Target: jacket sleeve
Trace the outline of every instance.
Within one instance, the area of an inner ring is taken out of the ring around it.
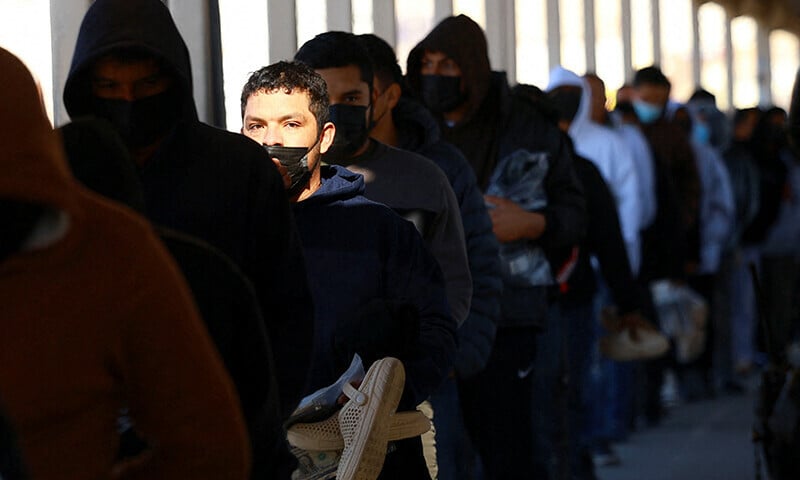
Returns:
[[[394,231],[395,240],[387,258],[388,286],[387,297],[397,302],[411,304],[418,316],[418,329],[414,343],[402,349],[405,353],[402,359],[406,372],[406,384],[399,409],[413,409],[430,395],[437,388],[452,369],[456,345],[456,324],[449,311],[444,280],[437,261],[427,250],[421,237],[411,223],[397,222],[398,227]]]
[[[617,183],[615,190],[619,216],[619,222],[625,245],[631,271],[635,273],[639,271],[641,260],[640,232],[641,228],[641,203],[639,197],[639,181],[631,151],[625,143],[615,134],[616,141],[613,150],[612,162],[615,173],[613,182]]]
[[[125,307],[124,323],[120,331],[120,371],[130,411],[138,430],[153,448],[151,457],[140,466],[133,467],[125,478],[160,479],[190,478],[244,480],[248,473],[250,448],[245,427],[233,387],[199,317],[187,287],[172,260],[155,240],[149,246],[144,244],[132,275],[131,307]]]
[[[494,341],[500,309],[499,300],[502,289],[502,281],[499,260],[499,246],[492,229],[492,224],[474,174],[468,164],[464,160],[463,167],[449,175],[454,191],[459,202],[470,269],[472,277],[472,299],[469,314],[458,330],[458,349],[455,359],[456,373],[463,379],[482,371],[488,361]]]
[[[462,324],[469,313],[472,294],[472,281],[466,249],[464,232],[458,202],[452,189],[445,175],[436,168],[436,172],[440,174],[441,197],[440,202],[441,210],[436,220],[436,224],[429,240],[428,244],[430,251],[439,263],[443,273],[451,312],[458,325]]]
[[[548,198],[546,207],[542,212],[546,218],[546,229],[539,241],[541,245],[547,249],[557,249],[568,248],[578,244],[585,235],[587,223],[585,209],[585,203],[582,186],[576,175],[573,165],[573,153],[562,133],[556,130],[554,126],[546,125],[550,131],[541,133],[553,138],[550,150],[550,163],[547,175],[545,179],[545,188]]]
[[[581,177],[585,189],[587,208],[587,213],[590,217],[586,245],[590,253],[596,256],[600,264],[602,275],[611,292],[613,300],[622,314],[641,308],[641,300],[638,294],[640,289],[632,276],[613,196],[598,170],[588,161],[584,161]]]
[[[252,168],[250,190],[252,198],[252,210],[249,216],[250,234],[246,256],[242,268],[253,284],[260,304],[268,335],[272,341],[282,418],[287,419],[299,402],[303,395],[310,363],[313,341],[313,304],[307,278],[302,248],[281,178],[274,166],[261,151],[255,151],[251,160]]]

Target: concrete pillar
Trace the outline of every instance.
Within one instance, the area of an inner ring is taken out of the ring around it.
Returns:
[[[193,84],[193,94],[200,120],[209,123],[214,123],[214,110],[213,105],[215,92],[212,87],[213,75],[210,21],[208,3],[195,0],[169,0],[168,5],[177,26],[188,48],[191,60]]]
[[[726,9],[725,16],[725,58],[727,70],[727,93],[730,111],[734,111],[734,68],[733,45],[731,33],[731,17]]]
[[[397,37],[397,32],[395,8],[395,0],[372,0],[373,21],[374,33],[381,38],[388,42],[392,47],[396,47]]]
[[[549,71],[561,64],[561,54],[560,49],[561,43],[560,20],[559,4],[557,0],[547,0],[547,25],[548,51]]]
[[[633,68],[632,51],[631,1],[633,0],[621,0],[621,6],[622,37],[623,45],[623,58],[624,78],[626,83],[632,80],[634,72]]]
[[[268,16],[268,31],[264,34],[268,35],[269,55],[269,63],[273,63],[281,60],[289,60],[293,58],[297,48],[297,37],[296,4],[295,0],[267,0]]]
[[[505,71],[511,84],[516,84],[516,40],[515,29],[514,0],[495,0],[490,7],[486,9],[486,32],[490,59],[493,69]]]
[[[68,74],[79,29],[83,17],[91,4],[91,0],[50,0],[50,10],[53,80],[53,113],[55,126],[61,126],[69,121],[69,117],[65,110],[62,98],[64,88]]]
[[[453,0],[434,0],[434,25],[438,24],[441,20],[445,18],[453,15]],[[408,1],[410,0],[403,0]]]
[[[695,88],[701,86],[701,79],[702,61],[700,39],[700,34],[698,12],[698,6],[693,1],[691,10],[692,14],[692,56],[693,76],[693,80]]]
[[[327,14],[327,24],[328,30],[351,32],[352,30],[352,9],[351,0],[326,0]]]
[[[660,12],[660,0],[651,0],[651,20],[653,45],[653,62],[661,68],[661,35]]]
[[[766,106],[772,104],[771,79],[771,57],[769,41],[769,30],[759,23],[757,27],[757,41],[758,63],[757,67],[759,91],[759,105]]]
[[[595,45],[596,41],[595,26],[595,15],[594,0],[584,0],[584,33],[585,55],[586,72],[596,72],[596,50]]]

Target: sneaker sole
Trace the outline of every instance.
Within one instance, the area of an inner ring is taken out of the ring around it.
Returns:
[[[337,480],[375,480],[381,472],[386,455],[388,440],[388,429],[391,417],[400,401],[405,381],[405,373],[402,363],[397,359],[389,357],[377,361],[371,366],[358,390],[366,396],[366,404],[359,408],[351,398],[339,414],[340,425],[356,422],[353,432],[347,432],[343,429],[343,436],[350,436],[350,444],[346,441],[336,476]],[[348,414],[356,417],[348,419]]]
[[[292,426],[287,432],[287,441],[294,447],[305,450],[318,451],[343,450],[344,442],[339,425],[338,414],[323,421],[309,424],[300,423]],[[387,441],[394,441],[418,436],[430,430],[432,422],[420,411],[408,411],[406,412],[398,412],[391,416],[387,436]]]

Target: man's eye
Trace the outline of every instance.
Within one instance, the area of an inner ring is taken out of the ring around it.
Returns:
[[[289,122],[285,125],[289,128],[299,128],[300,126],[301,125],[297,122]]]
[[[247,126],[248,131],[251,131],[263,128],[263,126],[259,124],[251,124]]]

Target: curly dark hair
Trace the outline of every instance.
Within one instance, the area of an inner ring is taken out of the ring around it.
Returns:
[[[307,92],[310,98],[309,109],[315,117],[317,124],[318,132],[329,120],[329,100],[326,83],[323,78],[310,67],[304,63],[295,61],[281,61],[264,67],[251,74],[242,91],[241,100],[241,113],[244,118],[245,107],[250,96],[262,91],[268,92],[274,92],[282,90],[289,95],[294,91]]]

